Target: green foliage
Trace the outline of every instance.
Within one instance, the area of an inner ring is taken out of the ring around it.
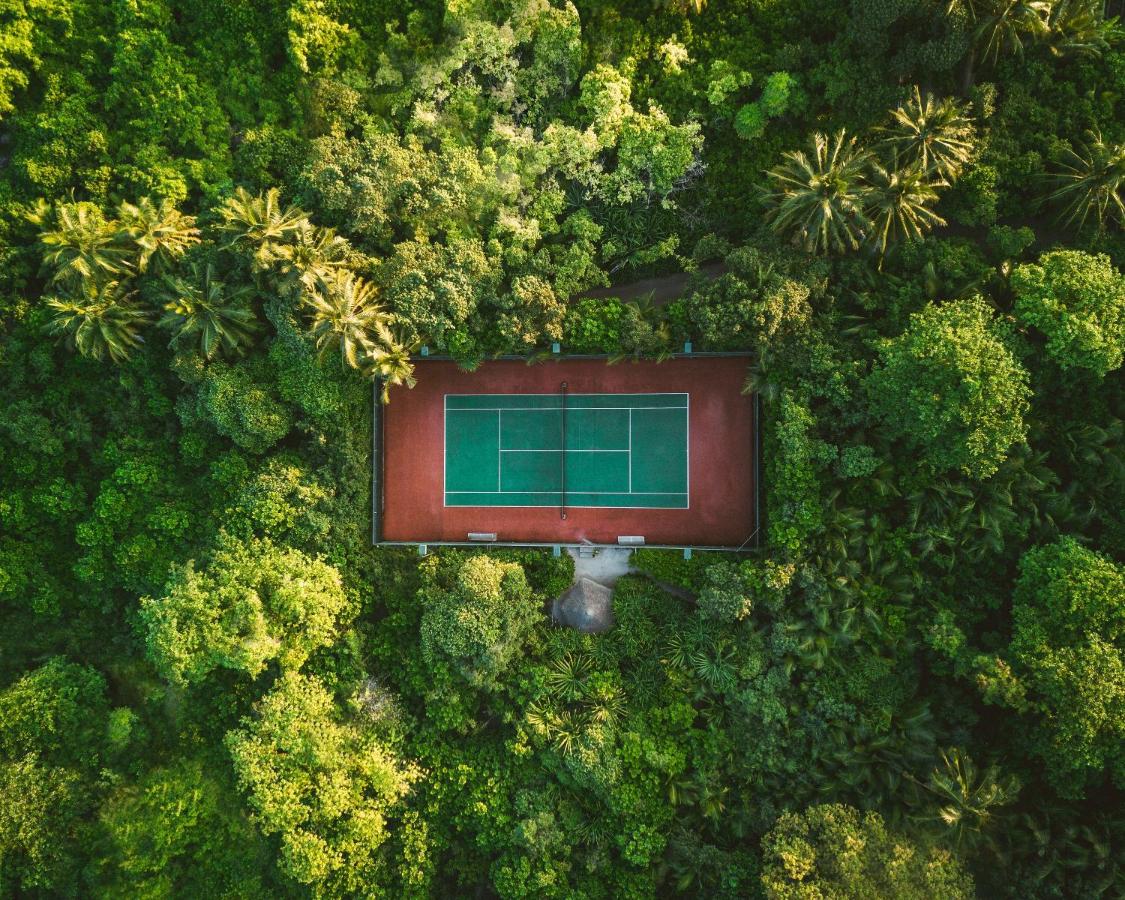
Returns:
[[[934,171],[947,178],[954,179],[971,159],[974,148],[975,129],[965,104],[960,104],[951,98],[937,99],[927,93],[924,97],[918,87],[914,86],[912,95],[904,104],[891,112],[891,124],[883,129],[885,140],[902,158],[907,165],[916,165],[924,172]]]
[[[164,896],[174,894],[234,893],[245,896],[263,896],[266,892],[259,873],[263,849],[258,835],[227,799],[233,788],[216,775],[214,764],[200,758],[179,760],[168,766],[153,769],[135,783],[122,785],[109,796],[99,816],[108,844],[106,863],[107,893]]]
[[[703,583],[698,596],[699,613],[702,617],[728,623],[747,618],[756,605],[773,612],[780,609],[795,571],[794,564],[782,564],[766,559],[761,561],[747,560],[738,565],[731,562],[716,562],[707,567],[703,574]]]
[[[89,809],[88,789],[78,773],[66,768],[45,766],[39,763],[35,755],[31,754],[20,759],[0,762],[0,882],[6,889],[66,893],[77,892],[82,819]]]
[[[447,660],[475,686],[491,687],[521,650],[535,622],[541,618],[538,601],[532,595],[522,568],[518,564],[497,562],[484,555],[467,557],[455,566],[443,566],[435,559],[423,574],[424,582],[418,597],[424,606],[421,624],[422,649],[429,661]]]
[[[859,896],[873,898],[971,898],[974,894],[972,880],[956,858],[946,850],[922,848],[888,829],[878,812],[861,813],[850,807],[838,804],[812,806],[800,813],[784,813],[763,841],[762,883],[768,898],[812,898],[828,896]]]
[[[180,202],[194,189],[213,190],[227,178],[229,166],[229,141],[220,102],[215,89],[192,73],[187,56],[161,31],[136,26],[118,34],[110,67],[110,80],[104,99],[107,108],[119,123],[116,152],[123,161],[118,174],[127,191],[137,194],[150,194]]]
[[[1042,254],[1038,263],[1018,266],[1011,275],[1012,290],[1016,296],[1015,311],[1018,319],[1047,335],[1047,352],[1063,369],[1085,368],[1101,376],[1121,366],[1125,356],[1125,278],[1104,254],[1091,255],[1078,250],[1061,250]]]
[[[219,434],[229,438],[238,446],[252,453],[260,454],[266,452],[285,436],[292,426],[290,411],[281,403],[267,381],[264,367],[256,362],[228,365],[216,362],[206,369],[199,384],[194,404],[181,403],[178,410],[185,426],[201,421],[210,423]]]
[[[868,161],[867,152],[860,147],[855,137],[849,138],[842,129],[833,138],[817,132],[812,138],[810,156],[799,150],[785,155],[785,161],[770,172],[772,191],[766,196],[775,230],[791,239],[794,244],[811,253],[845,252],[859,247],[868,225],[863,210],[868,195],[862,180]]]
[[[390,834],[389,820],[417,775],[374,735],[358,724],[343,719],[328,692],[317,679],[290,671],[281,676],[258,706],[255,717],[244,720],[243,727],[228,734],[226,741],[240,786],[245,791],[257,825],[266,835],[277,835],[281,845],[280,870],[293,881],[325,894],[346,895],[370,887],[380,870],[380,849]]]
[[[224,539],[198,571],[193,560],[172,572],[160,598],[142,598],[140,617],[150,658],[164,677],[178,683],[198,682],[219,666],[256,676],[274,659],[283,670],[301,668],[311,653],[332,640],[347,605],[338,571],[320,560],[255,539],[245,542]]]
[[[1066,223],[1082,228],[1092,215],[1099,229],[1115,223],[1119,226],[1125,221],[1125,199],[1121,196],[1125,183],[1125,144],[1109,145],[1104,142],[1100,133],[1095,130],[1090,134],[1086,143],[1079,143],[1079,150],[1067,149],[1061,172],[1055,177],[1059,187],[1048,198],[1061,204],[1060,213]]]
[[[213,267],[209,264],[202,271],[193,269],[191,281],[178,277],[167,277],[165,281],[166,312],[158,324],[173,331],[173,346],[197,344],[198,351],[203,358],[209,360],[220,350],[229,357],[239,355],[245,345],[252,342],[257,326],[252,310],[241,302],[250,293],[249,288],[244,288],[227,296],[222,282],[217,280]]]
[[[621,347],[622,320],[625,313],[624,303],[614,298],[584,298],[568,305],[563,326],[563,339],[569,352],[578,353],[612,353]]]
[[[727,271],[713,279],[699,279],[684,306],[694,334],[698,334],[703,350],[753,349],[764,355],[805,330],[812,319],[811,299],[823,291],[822,269],[806,265],[786,253],[770,253],[747,247],[735,250],[726,257]]]
[[[912,316],[904,333],[879,345],[880,360],[866,382],[874,413],[881,418],[887,431],[915,449],[935,473],[955,468],[977,479],[994,475],[1014,443],[1021,442],[1027,433],[1023,418],[1028,402],[1027,376],[1011,348],[1011,342],[1005,330],[982,299],[971,299],[931,305]]]
[[[797,91],[796,82],[793,76],[787,72],[775,72],[768,76],[760,97],[757,101],[740,107],[734,118],[734,128],[739,137],[750,140],[760,138],[764,133],[769,119],[785,115],[789,110]]]
[[[771,486],[767,498],[767,525],[769,545],[793,557],[799,556],[807,539],[821,527],[823,519],[818,463],[825,457],[823,445],[810,433],[814,422],[811,411],[796,398],[785,392],[779,400],[775,419],[768,432],[763,450],[766,460],[766,476]]]
[[[106,742],[106,717],[108,713],[105,679],[93,669],[56,657],[24,676],[0,693],[0,757],[15,761],[30,755],[60,765],[90,769],[96,767]]]
[[[642,548],[635,551],[632,558],[634,565],[641,571],[660,581],[695,592],[701,585],[704,574],[709,565],[722,559],[720,554],[693,553],[690,559],[685,559],[682,552],[647,548]]]
[[[1030,550],[1022,557],[1013,602],[1013,632],[1008,654],[1016,674],[1026,686],[1038,720],[1033,748],[1046,761],[1048,778],[1065,794],[1080,794],[1088,777],[1108,768],[1117,784],[1125,783],[1121,706],[1125,701],[1125,652],[1121,643],[1125,634],[1125,570],[1102,555],[1086,550],[1071,538]]]
[[[905,0],[730,4],[693,2],[290,0],[9,0],[0,4],[0,895],[53,897],[524,896],[550,897],[965,896],[971,871],[981,897],[1106,897],[1122,893],[1120,561],[1125,550],[1125,414],[1117,292],[1122,255],[1121,29],[1094,0]],[[572,583],[573,560],[536,549],[431,553],[370,545],[371,378],[393,399],[417,377],[410,356],[423,343],[472,370],[497,353],[539,358],[554,339],[568,351],[662,360],[682,344],[755,353],[746,385],[763,407],[762,548],[742,555],[641,549],[614,590],[615,627],[599,636],[552,626],[545,606]]]

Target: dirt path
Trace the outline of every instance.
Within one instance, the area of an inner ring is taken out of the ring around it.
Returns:
[[[578,295],[576,299],[587,297],[609,297],[626,300],[650,296],[654,305],[664,305],[681,297],[686,290],[692,273],[680,272],[608,287],[589,290]],[[699,272],[710,278],[717,277],[727,270],[725,263],[717,262],[701,266]]]

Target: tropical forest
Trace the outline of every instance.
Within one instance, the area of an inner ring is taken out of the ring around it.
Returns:
[[[903,900],[1125,898],[1125,29],[1123,0],[0,0],[0,898],[725,898]],[[747,352],[745,394],[760,405],[761,535],[746,552],[639,549],[613,591],[614,628],[592,635],[553,623],[547,607],[573,581],[573,557],[543,548],[378,546],[371,541],[374,419],[425,377],[422,349],[471,373],[499,356],[604,355],[608,366],[667,359],[690,343],[695,352]]]

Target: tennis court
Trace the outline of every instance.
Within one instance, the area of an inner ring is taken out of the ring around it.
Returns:
[[[570,393],[562,386],[557,393],[446,394],[444,398],[444,506],[449,507],[517,507],[689,509],[689,395],[685,393]]]

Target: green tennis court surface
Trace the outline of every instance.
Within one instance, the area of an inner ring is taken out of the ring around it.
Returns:
[[[510,394],[445,395],[445,506],[547,506],[687,509],[688,505],[688,394],[566,394]]]

